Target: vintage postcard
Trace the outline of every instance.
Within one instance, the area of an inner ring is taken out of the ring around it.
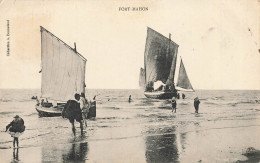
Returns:
[[[260,57],[259,10],[260,4],[258,0],[200,0],[196,1],[188,0],[0,0],[0,162],[92,162],[101,163],[188,162],[260,162]]]

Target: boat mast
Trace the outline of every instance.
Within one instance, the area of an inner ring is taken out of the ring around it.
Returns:
[[[167,66],[167,62],[168,58],[170,55],[170,49],[171,37],[171,33],[169,33],[169,37],[168,48],[168,53],[166,57],[166,63],[165,61],[166,64],[166,68]]]
[[[144,73],[145,77],[145,88],[147,83],[146,80],[146,56],[144,54],[144,71],[145,75]]]
[[[43,66],[42,59],[43,61],[42,57],[43,58],[42,54],[43,56],[43,38],[42,34],[43,36],[42,31],[43,31],[42,27],[40,27],[41,37],[41,73],[42,71],[42,66],[43,68],[42,64]],[[43,83],[42,79],[43,81],[42,76],[42,72],[41,75],[41,97],[39,98],[43,98],[42,97],[43,92],[42,94],[43,91],[42,89],[43,85],[42,87]]]
[[[76,42],[74,42],[74,50],[77,54],[76,46]]]
[[[169,49],[170,47],[171,37],[171,33],[169,33]],[[170,53],[170,48],[169,51]]]
[[[146,75],[147,77],[146,72],[146,58],[147,58],[144,51],[144,69],[145,75],[144,73],[145,77],[145,86],[144,86],[146,90],[147,83],[147,79]],[[147,44],[148,37],[148,33],[149,27],[147,27],[147,33],[146,42]],[[145,47],[146,49],[146,44]]]
[[[168,54],[170,57],[170,51],[171,37],[171,33],[169,33],[169,44],[168,48],[169,46]],[[171,87],[170,85],[171,90],[175,90],[174,81],[174,77],[171,85]],[[167,62],[166,61],[166,63],[167,63]],[[174,72],[173,71],[173,73],[174,73]]]

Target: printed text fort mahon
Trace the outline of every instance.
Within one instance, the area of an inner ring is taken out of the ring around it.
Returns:
[[[148,11],[148,7],[119,7],[119,11]]]

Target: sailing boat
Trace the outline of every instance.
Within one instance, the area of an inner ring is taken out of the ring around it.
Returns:
[[[144,94],[147,98],[164,99],[169,99],[177,96],[177,91],[181,89],[192,88],[191,83],[190,85],[189,79],[187,82],[188,77],[186,71],[184,67],[183,62],[181,62],[178,83],[177,82],[178,89],[176,89],[174,82],[178,49],[179,45],[171,40],[171,35],[169,35],[169,38],[166,37],[152,29],[148,27],[147,30],[147,35],[144,56],[144,70],[142,67],[140,70],[139,82],[139,86],[144,89]]]
[[[194,90],[191,84],[186,71],[183,63],[182,59],[181,59],[179,71],[178,79],[176,87],[176,90],[181,91],[194,91]]]
[[[40,71],[42,75],[41,92],[41,98],[42,100],[46,99],[46,102],[39,103],[35,106],[40,116],[46,116],[50,117],[55,116],[61,116],[62,110],[66,102],[70,99],[74,99],[74,93],[85,93],[85,71],[86,59],[80,54],[76,50],[76,43],[74,49],[50,32],[41,26],[41,54],[42,70]],[[96,101],[90,103],[90,116],[95,118],[96,114]],[[49,104],[48,100],[52,100],[54,102]],[[55,107],[53,103],[57,103]]]

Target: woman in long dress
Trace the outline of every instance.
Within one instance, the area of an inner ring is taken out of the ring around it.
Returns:
[[[11,136],[11,137],[15,138],[13,140],[13,146],[15,149],[15,141],[17,145],[17,149],[19,146],[19,139],[18,141],[19,136],[21,136],[25,130],[24,121],[22,118],[17,115],[13,118],[15,119],[7,125],[6,128],[6,132],[8,132]]]

